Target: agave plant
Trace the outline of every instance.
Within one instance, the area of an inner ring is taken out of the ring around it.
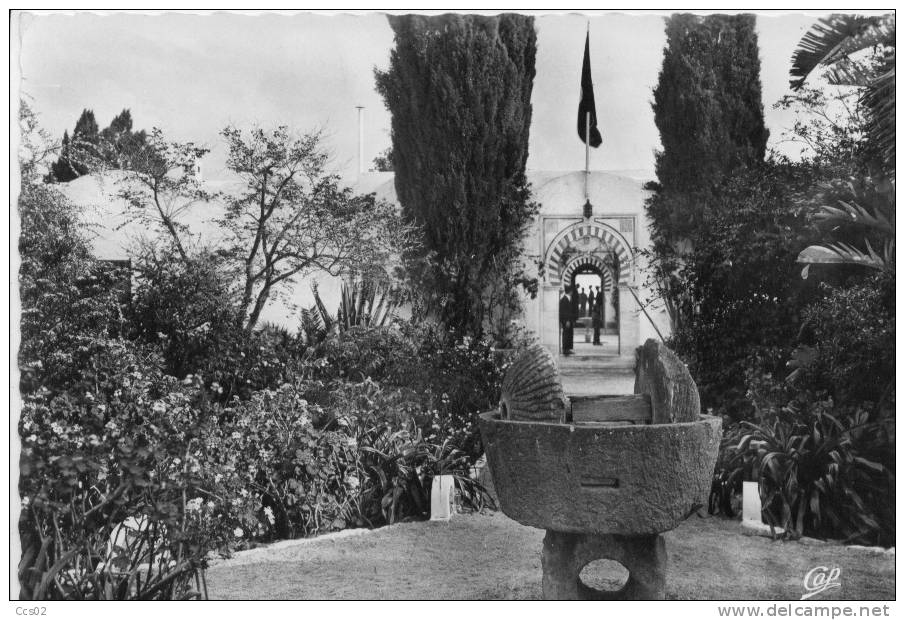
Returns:
[[[301,312],[301,329],[308,336],[309,341],[321,339],[335,327],[342,331],[355,327],[383,327],[392,322],[400,305],[400,298],[397,291],[388,284],[369,279],[354,282],[342,282],[340,305],[335,316],[331,315],[319,294],[316,282],[312,282],[311,286],[315,301],[315,307]]]
[[[374,327],[383,327],[392,320],[399,305],[397,293],[388,285],[375,280],[365,279],[357,282],[344,282],[341,293],[341,301],[337,316],[337,320],[341,329],[348,329],[353,326]]]
[[[762,498],[763,515],[771,526],[784,528],[784,537],[796,539],[805,534],[843,538],[849,541],[874,543],[889,538],[890,516],[883,513],[883,498],[888,497],[894,486],[894,473],[883,464],[891,457],[884,453],[894,420],[874,422],[865,410],[846,415],[833,415],[822,404],[803,412],[787,407],[782,414],[758,424],[743,422],[751,431],[742,437],[733,453],[753,457]]]

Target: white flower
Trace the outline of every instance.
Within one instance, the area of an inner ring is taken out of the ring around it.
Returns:
[[[21,501],[21,505],[24,507],[27,507],[30,503],[30,499],[27,495],[26,497],[23,497]]]
[[[55,422],[51,424],[51,428],[53,432],[57,434],[61,434],[63,433],[63,429],[61,425]]]
[[[275,523],[275,519],[272,508],[269,506],[265,506],[264,511],[265,515],[269,523],[273,524]]]
[[[166,407],[163,402],[158,400],[154,402],[152,406],[152,410],[156,413],[161,414],[166,411]]]
[[[236,527],[233,532],[234,536],[238,538],[240,538],[244,536],[244,532],[242,528],[238,527]]]
[[[197,497],[188,501],[186,504],[186,510],[189,512],[196,512],[200,511],[202,506],[203,500],[201,497]]]
[[[26,438],[26,440],[27,442],[32,443],[36,441],[37,440],[37,436],[34,434],[30,435]]]
[[[232,439],[237,440],[241,439],[242,435],[238,431],[234,431],[231,435]]]
[[[86,392],[85,397],[89,400],[94,400],[94,396],[92,393],[88,392]]]

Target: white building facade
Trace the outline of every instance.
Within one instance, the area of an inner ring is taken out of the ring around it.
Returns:
[[[642,186],[652,175],[641,172],[591,172],[587,176],[587,194],[591,204],[590,218],[584,213],[586,174],[582,171],[528,171],[527,176],[540,211],[524,244],[526,258],[541,265],[537,296],[523,298],[525,328],[553,353],[560,355],[559,298],[562,287],[574,285],[576,276],[596,277],[605,296],[602,346],[586,346],[590,322],[589,318],[575,334],[576,353],[633,360],[635,348],[649,338],[668,333],[668,319],[660,303],[654,302],[654,292],[647,287],[643,261],[638,252],[651,243],[643,205],[649,193]],[[93,242],[98,259],[130,260],[135,238],[148,231],[125,216],[127,205],[114,196],[115,184],[93,177],[83,177],[60,187],[81,208],[94,234]],[[291,285],[285,296],[271,300],[261,318],[295,331],[299,323],[299,309],[313,306],[311,280],[316,278],[321,296],[330,310],[338,307],[341,281],[326,275],[314,274]],[[192,237],[199,243],[216,243],[222,234],[215,222],[222,208],[215,204],[198,206],[184,217]],[[378,198],[397,204],[393,173],[363,173],[352,188],[358,193],[374,193]]]

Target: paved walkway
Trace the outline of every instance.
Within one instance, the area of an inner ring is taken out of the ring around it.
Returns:
[[[634,390],[634,375],[623,373],[615,374],[602,371],[597,373],[591,372],[578,374],[573,372],[563,373],[562,378],[563,388],[566,395],[617,395],[632,394]]]
[[[634,359],[612,355],[589,355],[576,347],[576,354],[568,357],[560,357],[557,361],[565,393],[569,395],[609,395],[632,394],[634,386]]]

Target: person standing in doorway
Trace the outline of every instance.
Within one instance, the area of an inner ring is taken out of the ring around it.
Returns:
[[[600,337],[600,331],[603,326],[603,308],[604,296],[598,285],[592,308],[592,317],[594,332],[593,345],[597,346],[601,346]]]
[[[594,312],[595,306],[595,293],[593,287],[589,286],[588,297],[587,304],[588,302],[588,315],[592,317]]]
[[[582,317],[587,316],[586,310],[587,310],[588,297],[585,292],[583,287],[580,288],[579,298],[580,312],[579,316]]]
[[[567,287],[562,290],[559,302],[559,319],[561,330],[561,349],[564,356],[571,355],[573,347],[574,321],[573,302],[571,290]]]

